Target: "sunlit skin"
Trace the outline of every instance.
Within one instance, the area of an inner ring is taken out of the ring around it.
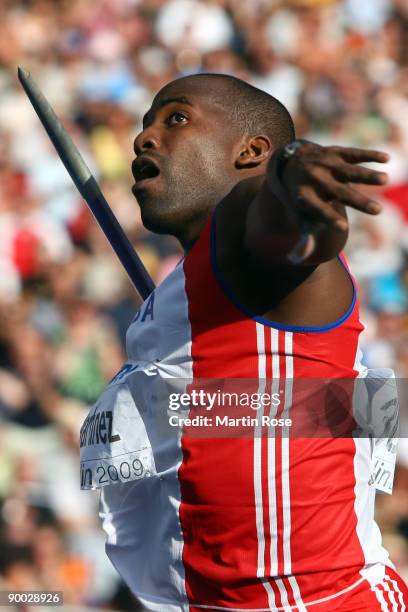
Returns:
[[[145,156],[156,163],[160,171],[159,177],[135,183],[133,190],[141,209],[142,219],[146,228],[157,233],[174,234],[186,248],[196,240],[213,208],[243,179],[265,173],[267,167],[246,170],[238,169],[235,164],[243,138],[231,124],[226,110],[203,90],[202,85],[179,80],[161,90],[155,98],[149,111],[144,117],[143,130],[135,140],[134,148],[137,156]]]

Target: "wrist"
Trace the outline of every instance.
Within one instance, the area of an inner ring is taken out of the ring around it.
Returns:
[[[302,145],[310,143],[311,142],[300,138],[293,141],[282,148],[278,153],[275,164],[275,174],[277,179],[282,183],[282,179],[285,168],[290,159],[294,156],[296,152]]]

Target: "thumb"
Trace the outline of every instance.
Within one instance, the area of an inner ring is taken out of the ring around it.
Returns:
[[[299,239],[295,245],[287,255],[289,262],[295,265],[302,263],[312,255],[316,248],[317,242],[317,236],[321,229],[320,225],[313,224],[307,221],[302,221],[300,227],[300,235]]]

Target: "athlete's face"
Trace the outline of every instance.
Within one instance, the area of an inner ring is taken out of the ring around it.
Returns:
[[[201,84],[192,84],[182,79],[168,85],[158,93],[143,121],[143,130],[137,137],[134,145],[136,158],[132,165],[135,182],[133,190],[141,209],[142,219],[145,227],[158,233],[171,233],[187,244],[195,239],[210,211],[232,188],[238,181],[238,174],[235,168],[234,160],[236,133],[229,128],[226,113],[220,104],[212,100]]]

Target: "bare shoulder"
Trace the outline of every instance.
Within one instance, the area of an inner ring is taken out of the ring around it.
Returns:
[[[245,228],[246,216],[249,205],[259,189],[259,181],[242,181],[220,204],[216,214],[215,259],[218,271],[230,293],[236,298],[236,302],[243,305],[246,311],[286,325],[313,326],[322,326],[330,324],[344,315],[352,304],[354,289],[349,274],[338,257],[314,267],[303,267],[289,266],[285,268],[270,268],[262,266],[245,251],[242,238]]]

